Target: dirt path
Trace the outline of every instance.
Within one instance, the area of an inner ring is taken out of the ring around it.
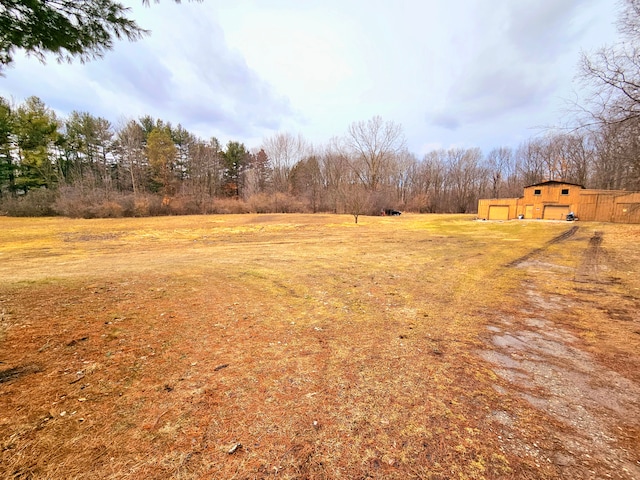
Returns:
[[[589,240],[581,262],[576,270],[552,264],[542,248],[509,266],[526,269],[528,278],[524,286],[523,301],[519,312],[497,317],[495,323],[489,326],[487,345],[480,355],[495,366],[493,371],[507,383],[495,388],[502,393],[518,396],[550,420],[536,434],[539,441],[524,440],[517,427],[517,413],[505,410],[492,412],[493,421],[501,426],[505,451],[535,459],[536,463],[559,478],[592,479],[640,479],[640,439],[633,440],[633,431],[637,434],[640,421],[640,385],[603,365],[584,348],[582,340],[558,322],[559,315],[574,308],[570,297],[546,293],[541,282],[550,275],[572,275],[575,283],[581,285],[602,283],[601,272],[606,257],[602,251],[602,233],[596,232]],[[563,241],[576,234],[573,229],[557,241]]]

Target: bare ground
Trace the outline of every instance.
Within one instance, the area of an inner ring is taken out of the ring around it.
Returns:
[[[610,358],[598,358],[590,352],[583,333],[571,320],[578,309],[581,316],[588,310],[593,296],[604,296],[618,308],[605,310],[611,321],[623,321],[638,326],[637,298],[627,295],[619,295],[614,288],[618,279],[606,276],[613,261],[602,247],[604,233],[596,231],[590,238],[577,267],[573,269],[555,264],[544,247],[508,265],[526,270],[528,276],[522,287],[518,311],[499,314],[488,328],[486,348],[478,353],[494,365],[494,372],[507,383],[495,386],[500,393],[518,395],[549,418],[539,435],[539,442],[523,441],[513,426],[517,424],[514,411],[496,410],[490,415],[502,431],[501,436],[504,452],[536,459],[537,464],[553,464],[561,478],[590,479],[640,479],[640,385],[636,374],[626,371],[626,365],[617,363]],[[544,281],[550,277],[568,277],[573,285],[573,294],[547,292]],[[567,241],[578,231],[575,226],[568,235],[562,235],[548,245]]]
[[[353,229],[351,217],[337,225],[335,216],[227,217],[134,220],[130,222],[8,221],[0,239],[0,478],[165,478],[310,479],[321,478],[522,480],[639,478],[640,420],[638,405],[640,378],[640,247],[638,226],[528,222],[493,223],[435,217],[369,219]]]

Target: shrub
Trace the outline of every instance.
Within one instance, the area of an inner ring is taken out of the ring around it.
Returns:
[[[0,211],[8,216],[25,217],[54,216],[56,213],[54,206],[57,196],[56,191],[43,188],[31,190],[26,194],[18,197],[11,197],[4,199],[0,205]]]
[[[288,194],[280,193],[271,194],[261,193],[253,195],[247,199],[246,204],[250,212],[257,213],[301,213],[310,212],[311,208],[299,199]]]
[[[105,201],[96,205],[92,209],[95,218],[119,218],[123,216],[124,208],[116,201]]]
[[[134,195],[130,193],[123,193],[100,190],[85,190],[72,186],[60,187],[54,207],[57,214],[73,218],[102,218],[139,217],[168,214],[161,204],[161,198],[150,194]]]
[[[244,201],[238,199],[232,198],[218,198],[212,200],[211,205],[210,213],[219,214],[242,214],[251,212],[248,206]]]
[[[405,209],[409,211],[421,213],[434,213],[434,208],[432,204],[430,196],[426,194],[420,194],[410,199],[407,203]]]
[[[208,213],[209,207],[209,202],[198,201],[196,197],[189,195],[182,195],[180,196],[171,198],[169,202],[166,206],[168,207],[169,214],[174,215],[191,215],[204,214]]]
[[[54,208],[57,214],[73,218],[116,218],[131,215],[133,208],[132,200],[127,195],[101,190],[84,190],[80,188],[72,186],[64,186],[59,189],[58,196],[54,205]]]

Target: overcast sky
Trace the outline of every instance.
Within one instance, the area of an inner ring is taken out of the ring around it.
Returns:
[[[278,132],[300,133],[318,146],[345,134],[349,124],[376,116],[402,124],[410,150],[420,157],[432,148],[479,147],[486,151],[499,146],[515,146],[539,133],[541,127],[562,123],[566,106],[580,86],[575,81],[580,52],[593,50],[616,39],[614,0],[208,0],[178,5],[166,0],[145,9],[139,1],[130,0],[132,15],[142,27],[152,30],[151,35],[136,43],[120,42],[101,61],[58,65],[53,58],[46,65],[20,55],[0,80],[0,95],[19,102],[34,94],[63,117],[73,110],[85,111],[117,123],[147,114],[183,126],[204,139],[215,135],[222,142],[240,140],[249,148],[258,147],[262,139]]]

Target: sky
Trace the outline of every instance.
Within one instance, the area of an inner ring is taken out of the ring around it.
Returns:
[[[610,0],[206,0],[201,3],[163,1],[145,8],[138,0],[120,0],[131,8],[131,17],[152,34],[137,42],[118,41],[104,58],[87,63],[58,64],[52,56],[44,65],[35,58],[16,54],[14,63],[0,79],[0,95],[19,103],[31,95],[38,96],[62,118],[75,110],[106,118],[116,126],[145,114],[182,126],[205,140],[214,136],[222,142],[241,141],[250,149],[260,147],[263,140],[283,131],[302,136],[319,147],[347,134],[348,125],[378,116],[402,126],[409,150],[420,157],[432,149],[480,147],[484,151],[503,146],[513,147],[567,120],[571,102],[582,93],[577,77],[580,52],[590,52],[615,41],[616,2]]]

